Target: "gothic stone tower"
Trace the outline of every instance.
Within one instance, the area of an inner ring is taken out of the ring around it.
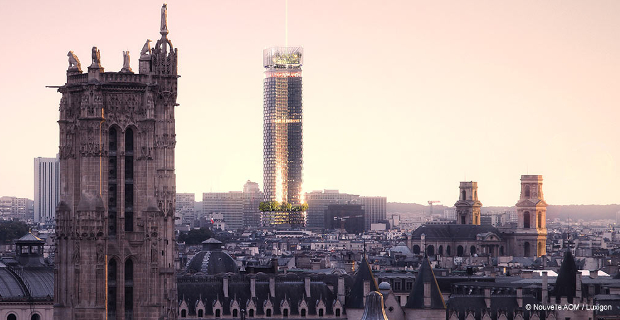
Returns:
[[[547,236],[546,221],[546,210],[547,204],[544,199],[542,189],[542,183],[543,179],[541,175],[521,175],[521,187],[520,200],[516,203],[518,219],[517,229],[514,234],[514,242],[512,247],[513,255],[529,257],[546,255],[546,240]]]
[[[463,224],[480,225],[480,216],[482,203],[478,200],[477,187],[477,182],[468,181],[470,182],[460,182],[460,187],[459,200],[455,203],[457,224]]]
[[[167,37],[166,4],[161,11],[161,38],[151,50],[148,39],[142,50],[139,61],[139,74],[134,74],[130,68],[128,52],[124,52],[124,64],[121,72],[105,72],[100,63],[100,51],[93,47],[92,60],[87,73],[82,73],[79,59],[70,51],[66,84],[57,88],[62,95],[60,105],[60,202],[57,209],[56,222],[57,249],[55,271],[54,319],[71,320],[76,319],[177,319],[177,293],[174,266],[176,252],[174,232],[175,184],[174,158],[175,142],[174,110],[177,93],[177,51]]]

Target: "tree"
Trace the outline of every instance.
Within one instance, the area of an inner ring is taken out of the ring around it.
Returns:
[[[6,244],[10,243],[14,240],[20,238],[29,232],[29,226],[23,222],[19,221],[0,221],[0,243],[6,243]]]
[[[214,234],[210,229],[204,228],[194,229],[186,233],[181,233],[178,238],[178,242],[184,242],[188,245],[195,245],[199,244],[208,239],[212,238]]]

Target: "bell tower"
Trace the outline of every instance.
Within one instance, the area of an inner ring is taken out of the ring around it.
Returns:
[[[515,246],[513,246],[514,256],[535,257],[546,255],[546,239],[547,235],[546,222],[546,210],[547,204],[544,199],[542,188],[543,179],[541,175],[521,175],[521,187],[520,198],[516,205],[518,219],[517,228],[515,231]]]
[[[480,225],[480,219],[482,203],[478,200],[477,187],[477,182],[470,181],[468,182],[460,182],[459,200],[455,203],[457,224],[461,224]]]
[[[73,52],[69,52],[69,65],[66,84],[57,88],[61,94],[59,123],[60,131],[60,202],[57,207],[55,236],[57,244],[55,271],[54,319],[61,320],[96,319],[103,320],[176,319],[178,305],[175,272],[176,244],[174,235],[175,181],[175,124],[174,111],[177,95],[177,51],[167,37],[167,8],[165,4],[161,8],[161,37],[152,49],[148,39],[140,53],[138,74],[134,74],[130,65],[129,52],[123,52],[123,68],[118,72],[105,72],[100,61],[100,49],[92,48],[92,61],[86,74],[82,72],[80,61]]]

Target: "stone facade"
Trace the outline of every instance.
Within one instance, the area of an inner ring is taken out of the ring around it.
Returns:
[[[80,60],[70,51],[66,84],[57,89],[62,95],[60,103],[60,201],[56,213],[56,225],[57,249],[55,270],[54,319],[177,319],[177,294],[174,268],[176,245],[174,236],[175,186],[175,129],[174,110],[177,93],[177,51],[167,37],[166,4],[161,9],[161,37],[152,49],[148,41],[141,50],[139,61],[139,74],[134,74],[129,66],[129,52],[124,52],[124,65],[121,72],[105,72],[100,63],[100,52],[95,46],[92,51],[92,62],[87,73],[82,73]]]

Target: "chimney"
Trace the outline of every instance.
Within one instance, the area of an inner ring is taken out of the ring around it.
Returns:
[[[582,295],[582,290],[581,292],[582,286],[582,276],[581,272],[578,271],[576,275],[576,291],[575,296],[577,300],[575,303],[579,303],[581,301]]]
[[[255,298],[256,296],[256,279],[255,277],[251,277],[250,280],[250,284],[251,298]]]
[[[275,297],[275,277],[273,276],[269,278],[269,282],[270,294],[271,297]]]
[[[430,308],[431,306],[431,283],[429,282],[425,282],[423,283],[424,287],[424,293],[423,291],[424,299],[424,307],[426,308]]]
[[[338,299],[344,307],[345,303],[345,284],[344,279],[341,275],[338,279],[337,295]]]
[[[227,298],[228,298],[229,294],[229,278],[226,276],[224,276],[223,279],[223,287],[224,297]]]
[[[542,302],[543,304],[547,304],[548,302],[548,275],[547,271],[543,271],[542,274]]]
[[[517,288],[517,300],[518,308],[522,308],[523,306],[523,295],[522,288]]]
[[[485,299],[486,308],[490,308],[491,306],[491,289],[487,287],[487,288],[484,289],[484,293]]]
[[[310,297],[311,296],[310,287],[311,281],[310,277],[305,277],[304,280],[304,284],[306,297]]]

